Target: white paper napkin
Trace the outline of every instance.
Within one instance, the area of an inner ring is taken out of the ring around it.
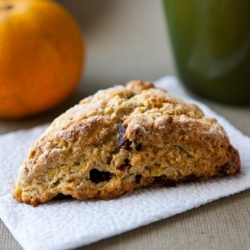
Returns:
[[[0,137],[0,217],[23,248],[35,250],[42,249],[50,250],[63,249],[70,249],[89,244],[96,241],[157,221],[188,210],[209,202],[250,188],[250,158],[249,154],[250,144],[250,138],[244,135],[233,127],[229,122],[215,113],[206,106],[189,98],[175,77],[164,77],[156,82],[158,86],[165,88],[171,93],[190,102],[196,102],[208,116],[216,117],[221,125],[225,128],[230,138],[232,143],[240,152],[242,163],[242,173],[236,176],[221,178],[216,178],[200,183],[195,183],[181,184],[173,188],[159,188],[139,190],[133,193],[126,194],[120,198],[106,201],[93,200],[84,202],[73,200],[54,201],[35,207],[17,202],[12,197],[13,183],[17,176],[17,171],[19,166],[27,155],[29,147],[39,136],[45,129],[47,125],[40,126],[29,130],[21,131],[7,134]]]

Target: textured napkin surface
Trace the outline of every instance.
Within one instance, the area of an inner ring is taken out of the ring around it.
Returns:
[[[29,147],[44,131],[48,125],[41,126],[28,130],[15,132],[0,136],[0,217],[23,248],[32,250],[41,249],[53,250],[60,249],[70,249],[85,245],[150,223],[180,213],[209,202],[250,188],[250,159],[249,155],[250,145],[250,138],[244,135],[233,127],[229,122],[215,113],[206,106],[188,97],[183,89],[174,77],[165,77],[155,82],[158,86],[165,88],[172,94],[189,102],[194,102],[198,104],[208,116],[217,118],[220,124],[224,127],[228,134],[232,143],[240,152],[242,164],[242,171],[240,175],[222,178],[216,178],[200,183],[195,183],[181,184],[173,188],[159,188],[139,190],[130,194],[126,194],[117,199],[105,201],[94,200],[83,202],[72,200],[55,201],[35,207],[29,205],[17,203],[12,197],[12,193],[14,182],[17,177],[18,168],[27,155]]]

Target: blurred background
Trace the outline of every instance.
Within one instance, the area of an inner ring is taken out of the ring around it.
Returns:
[[[174,74],[175,70],[173,66],[166,29],[165,19],[161,0],[107,0],[103,1],[99,0],[76,0],[72,1],[66,0],[56,0],[71,12],[81,26],[84,35],[86,46],[86,65],[83,77],[79,87],[82,94],[87,95],[92,94],[101,88],[104,88],[119,84],[124,84],[131,79],[155,80],[167,74]]]

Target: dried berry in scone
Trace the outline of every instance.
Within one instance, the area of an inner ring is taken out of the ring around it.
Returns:
[[[19,201],[34,205],[51,200],[54,197],[69,195],[80,200],[85,200],[91,198],[107,199],[117,197],[128,191],[132,191],[141,187],[174,186],[180,182],[193,181],[200,181],[214,176],[233,175],[240,171],[240,160],[238,151],[232,146],[226,133],[215,119],[206,117],[196,105],[187,103],[170,95],[164,90],[155,87],[151,82],[132,81],[125,86],[118,86],[97,92],[96,94],[85,99],[57,118],[31,148],[28,156],[21,167],[14,191],[14,197]]]

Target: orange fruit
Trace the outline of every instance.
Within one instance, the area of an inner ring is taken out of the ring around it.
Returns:
[[[83,68],[84,55],[84,48],[82,31],[72,16],[61,6],[53,1],[45,0],[0,0],[0,118],[20,118],[30,116],[44,111],[54,107],[67,98],[76,87],[79,82]]]

